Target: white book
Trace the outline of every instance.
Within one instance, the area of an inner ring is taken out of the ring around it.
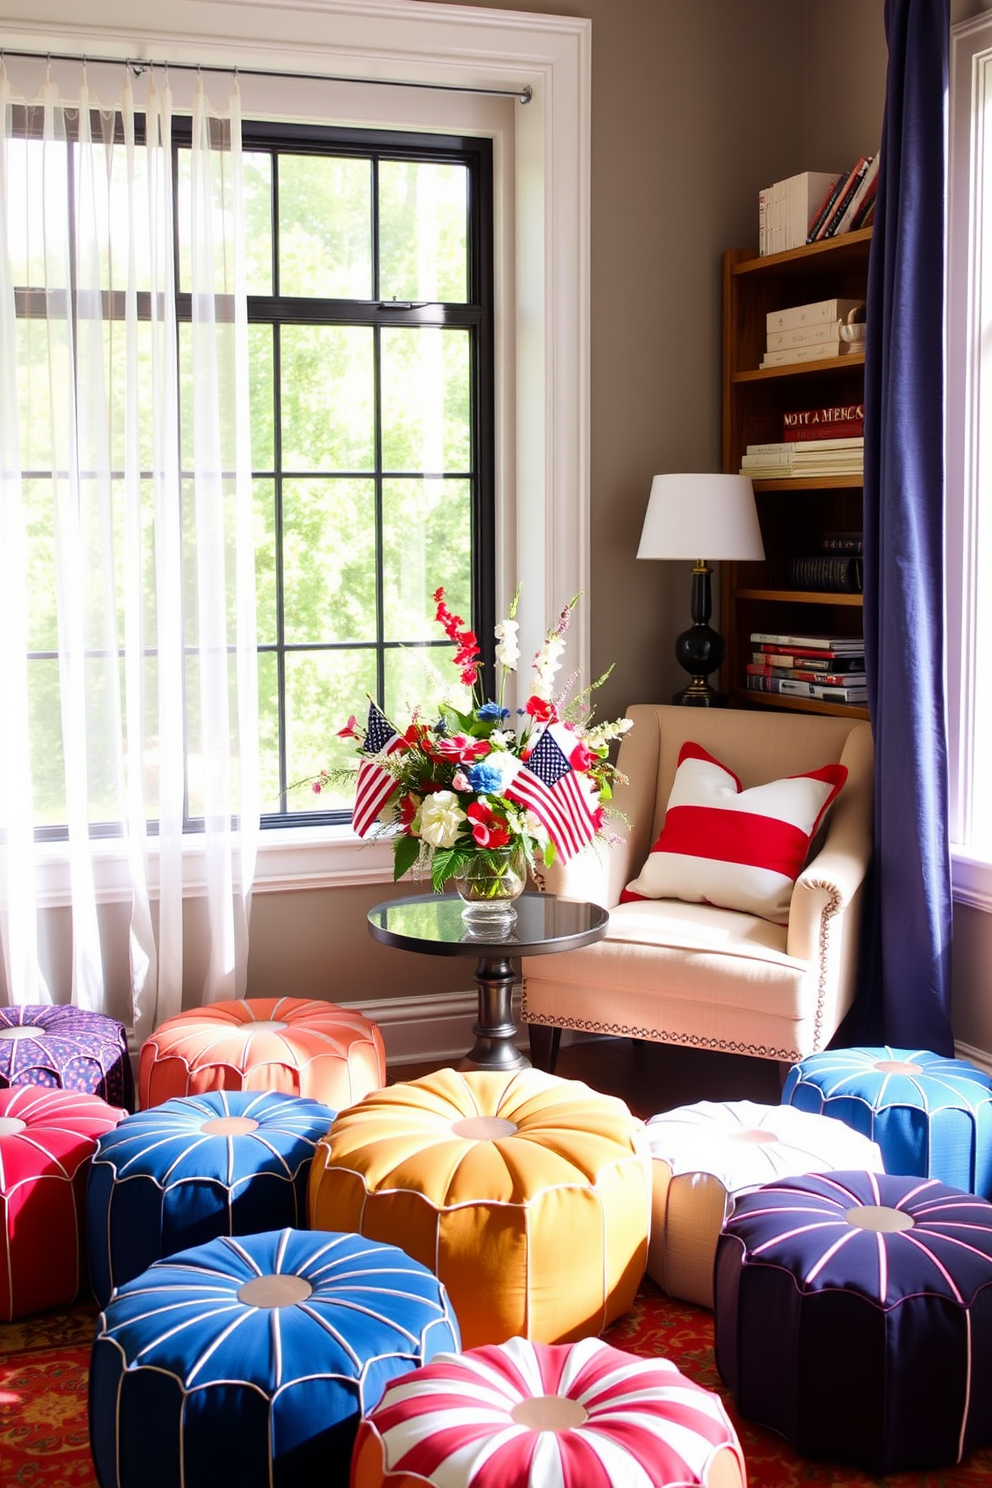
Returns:
[[[806,171],[789,178],[787,182],[789,203],[788,224],[784,249],[792,248],[804,245],[814,216],[819,208],[827,191],[838,180],[838,173]]]
[[[862,299],[834,298],[785,308],[766,313],[766,332],[779,331],[831,321],[844,320],[852,310],[862,307],[864,303]]]
[[[841,341],[830,341],[815,345],[794,347],[778,351],[766,352],[759,366],[766,367],[789,365],[850,355],[863,357],[863,343],[852,343]]]
[[[805,450],[828,450],[837,449],[864,450],[864,436],[850,436],[803,441],[772,442],[749,444],[746,448],[746,454],[759,454],[768,452],[791,451],[799,446]]]
[[[766,349],[770,351],[780,350],[795,346],[819,344],[832,341],[838,344],[842,339],[840,332],[841,320],[832,320],[814,324],[767,332]]]

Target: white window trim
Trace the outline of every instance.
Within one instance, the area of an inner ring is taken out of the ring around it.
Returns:
[[[992,15],[986,13],[951,28],[947,257],[946,270],[947,338],[946,557],[949,798],[953,895],[956,901],[992,911],[992,864],[987,846],[973,845],[971,826],[978,770],[987,770],[987,762],[976,760],[973,735],[976,700],[987,690],[987,678],[980,674],[978,607],[981,583],[988,584],[988,575],[979,575],[977,539],[981,485],[988,482],[992,449],[986,448],[983,468],[981,446],[981,304],[990,287],[982,288],[983,265],[992,250],[984,224],[992,220],[992,205],[983,137],[989,130],[982,117],[992,104]],[[986,515],[990,510],[987,490],[984,497]]]
[[[497,606],[501,614],[520,582],[521,654],[532,656],[563,603],[589,590],[590,21],[582,19],[391,0],[175,0],[163,25],[161,0],[102,0],[99,25],[78,23],[78,0],[23,0],[4,15],[4,49],[193,63],[263,70],[532,91],[530,103],[512,105],[512,138],[493,131],[497,185],[496,298]],[[392,855],[386,843],[362,843],[349,828],[289,828],[261,833],[255,891],[392,881]],[[68,869],[58,843],[43,846],[42,903],[68,903]],[[98,856],[98,895],[103,901],[127,897],[118,845],[111,838]],[[569,664],[590,678],[589,606],[583,603],[573,614],[569,634]],[[199,892],[201,845],[189,837],[186,893]],[[500,182],[510,193],[501,218]],[[513,304],[513,317],[500,316],[498,306]]]

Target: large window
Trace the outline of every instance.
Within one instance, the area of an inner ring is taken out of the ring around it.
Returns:
[[[490,142],[435,135],[247,124],[243,128],[245,243],[256,574],[261,811],[265,823],[346,819],[351,806],[345,794],[314,794],[293,784],[346,760],[335,731],[370,695],[390,710],[401,707],[424,674],[417,661],[445,642],[432,623],[434,588],[443,583],[452,606],[491,636],[494,613],[492,178]],[[58,536],[51,495],[56,454],[29,445],[22,453],[31,579],[28,664],[36,822],[58,834],[66,820],[66,759],[58,655]],[[45,427],[30,411],[58,393],[48,378],[51,304],[33,282],[31,213],[13,214],[17,317],[23,325],[20,392],[25,428]],[[121,336],[125,292],[110,236],[100,283],[108,381],[135,374],[151,389],[155,348],[147,287],[138,281],[141,331],[131,364]],[[177,312],[181,370],[189,367],[193,320],[188,234],[191,205],[189,141],[175,139]],[[19,149],[12,152],[15,200],[55,190],[72,205],[78,185],[70,136],[60,179],[35,168],[31,118],[25,117]],[[200,719],[192,647],[186,663],[186,820],[194,825],[202,814],[197,772]],[[196,383],[187,370],[180,383],[179,436],[184,508],[190,501]],[[97,829],[113,824],[114,780],[91,782],[90,823]],[[110,465],[134,432],[115,422],[111,402]],[[72,316],[81,294],[71,254],[66,268]],[[110,510],[106,532],[113,543],[123,535],[123,517]],[[158,637],[151,625],[146,665],[154,670]],[[87,665],[107,663],[105,647],[87,650]],[[195,584],[196,555],[187,546],[182,558]],[[127,563],[120,557],[120,591],[128,582]],[[95,127],[120,133],[105,117]],[[147,419],[160,417],[149,397]]]
[[[446,643],[433,623],[432,592],[443,583],[453,608],[474,618],[481,636],[493,631],[493,548],[491,177],[488,143],[429,137],[247,127],[244,132],[252,389],[252,444],[259,538],[257,553],[263,815],[270,820],[348,807],[346,798],[291,789],[295,782],[346,761],[350,751],[334,740],[334,728],[373,696],[392,712],[423,690],[419,653]]]
[[[955,897],[985,907],[992,907],[992,775],[987,764],[992,754],[992,591],[988,582],[992,566],[992,17],[986,15],[954,28],[952,35],[950,183],[948,225],[948,371],[947,518],[948,674],[951,816]]]

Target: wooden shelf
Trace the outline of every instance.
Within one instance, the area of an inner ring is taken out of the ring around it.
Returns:
[[[852,606],[860,608],[863,606],[863,596],[859,593],[824,592],[788,589],[758,588],[737,587],[732,590],[732,597],[736,600],[746,600],[767,601],[779,603]]]
[[[841,715],[865,720],[870,716],[866,707],[840,704],[809,698],[795,697],[764,693],[741,687],[735,687],[730,690],[730,695],[736,704],[743,707],[762,707],[790,711],[825,714],[831,716]]]
[[[800,409],[864,403],[864,356],[860,351],[816,361],[761,368],[768,312],[831,298],[866,299],[868,261],[871,228],[762,258],[750,250],[729,250],[724,256],[723,404],[723,470],[737,474],[746,445],[781,440],[782,414]],[[849,474],[758,479],[753,484],[765,548],[765,561],[721,564],[721,626],[727,645],[722,684],[734,706],[867,717],[867,708],[751,691],[745,686],[746,666],[751,660],[751,631],[859,636],[863,633],[863,598],[861,594],[798,590],[788,584],[793,558],[817,553],[825,530],[861,530],[863,521],[863,472]]]

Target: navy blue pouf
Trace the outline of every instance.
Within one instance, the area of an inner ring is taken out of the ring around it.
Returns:
[[[223,1237],[159,1262],[119,1288],[99,1319],[91,1356],[89,1406],[91,1447],[100,1488],[297,1488],[302,1484],[346,1488],[359,1419],[377,1404],[387,1384],[443,1351],[460,1351],[459,1328],[443,1287],[429,1270],[397,1248],[350,1234],[287,1229],[242,1237]]]
[[[802,1457],[856,1463],[876,1474],[950,1467],[992,1441],[992,1203],[934,1180],[852,1171],[789,1178],[740,1195],[718,1241],[715,1268],[714,1342],[717,1366],[743,1417],[778,1431]]]
[[[70,1005],[15,1005],[0,1008],[0,1088],[29,1085],[93,1094],[112,1105],[134,1110],[134,1079],[128,1051],[126,1029],[120,1021],[100,1013]]]
[[[927,1051],[880,1046],[832,1050],[809,1056],[791,1069],[782,1090],[782,1103],[841,1120],[878,1143],[887,1173],[933,1177],[952,1186],[988,1197],[992,1191],[992,1078],[967,1061],[949,1058]]]
[[[86,1194],[86,1226],[91,1282],[98,1305],[105,1306],[115,1286],[136,1276],[155,1261],[223,1235],[249,1234],[279,1227],[305,1227],[308,1176],[317,1141],[328,1132],[336,1113],[315,1100],[274,1092],[219,1091],[174,1099],[127,1117],[97,1145],[90,1168]]]

